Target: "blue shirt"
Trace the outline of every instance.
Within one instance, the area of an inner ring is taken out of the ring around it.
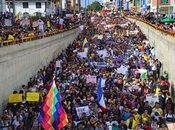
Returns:
[[[129,113],[124,112],[122,116],[124,119],[124,121],[127,121],[130,117],[130,113],[131,115],[130,111]]]

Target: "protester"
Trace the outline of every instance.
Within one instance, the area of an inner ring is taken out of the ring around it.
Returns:
[[[20,93],[23,94],[23,103],[8,103],[6,110],[7,110],[9,118],[1,118],[3,123],[9,120],[9,128],[13,125],[15,130],[20,124],[21,119],[26,129],[42,129],[42,127],[37,120],[38,115],[45,97],[50,88],[54,76],[55,78],[55,83],[57,88],[58,88],[62,104],[67,114],[69,122],[62,130],[114,130],[139,129],[150,130],[163,129],[168,126],[164,125],[174,121],[174,115],[169,107],[173,108],[169,91],[167,73],[165,73],[163,78],[160,74],[161,66],[160,60],[155,60],[155,52],[154,48],[150,46],[149,41],[136,24],[117,14],[114,16],[105,13],[103,17],[99,14],[94,14],[87,19],[87,24],[74,42],[68,46],[66,50],[62,50],[61,53],[46,66],[38,71],[36,75],[30,79],[27,86],[23,85]],[[39,102],[33,101],[29,102],[26,98],[27,92],[39,92]],[[104,104],[102,104],[107,107],[102,107],[98,99],[98,88],[102,89]],[[91,21],[91,17],[95,17],[94,21]],[[132,34],[133,29],[135,34]],[[18,92],[14,91],[15,95]],[[128,30],[130,33],[126,33]],[[153,96],[150,99],[149,96]]]

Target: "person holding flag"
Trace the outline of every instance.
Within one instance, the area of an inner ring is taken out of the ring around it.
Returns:
[[[89,46],[89,42],[88,44],[87,38],[85,38],[83,43],[83,47],[82,47],[84,51],[84,48],[88,48]]]

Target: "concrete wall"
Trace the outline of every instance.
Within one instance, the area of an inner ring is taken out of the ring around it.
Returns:
[[[163,66],[163,71],[166,70],[168,72],[169,76],[169,81],[171,85],[170,91],[172,96],[175,102],[175,93],[174,89],[175,81],[175,47],[175,37],[168,35],[160,31],[159,31],[152,27],[140,21],[136,21],[138,20],[128,18],[129,20],[134,21],[135,21],[137,25],[141,28],[142,31],[147,37],[149,39],[150,45],[155,47],[155,51],[156,59],[158,59],[162,62]]]
[[[6,105],[8,101],[8,95],[13,93],[12,92],[15,90],[19,90],[23,84],[27,85],[28,82],[30,77],[34,76],[37,72],[39,70],[44,66],[48,66],[49,62],[60,53],[63,49],[67,48],[68,45],[73,42],[81,31],[80,28],[78,28],[68,31],[55,35],[41,39],[28,42],[25,42],[20,45],[19,44],[7,46],[2,48],[0,48],[0,96],[0,113],[2,113],[2,111]]]

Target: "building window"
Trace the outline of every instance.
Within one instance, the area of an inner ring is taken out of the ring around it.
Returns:
[[[41,2],[36,2],[36,8],[41,8]]]
[[[13,8],[13,4],[14,3],[10,2],[10,8]]]
[[[151,4],[151,0],[147,0],[147,4]],[[153,1],[154,3],[154,0]]]
[[[28,2],[23,2],[23,8],[28,8]]]
[[[162,5],[163,4],[167,4],[168,2],[168,0],[161,0]]]

